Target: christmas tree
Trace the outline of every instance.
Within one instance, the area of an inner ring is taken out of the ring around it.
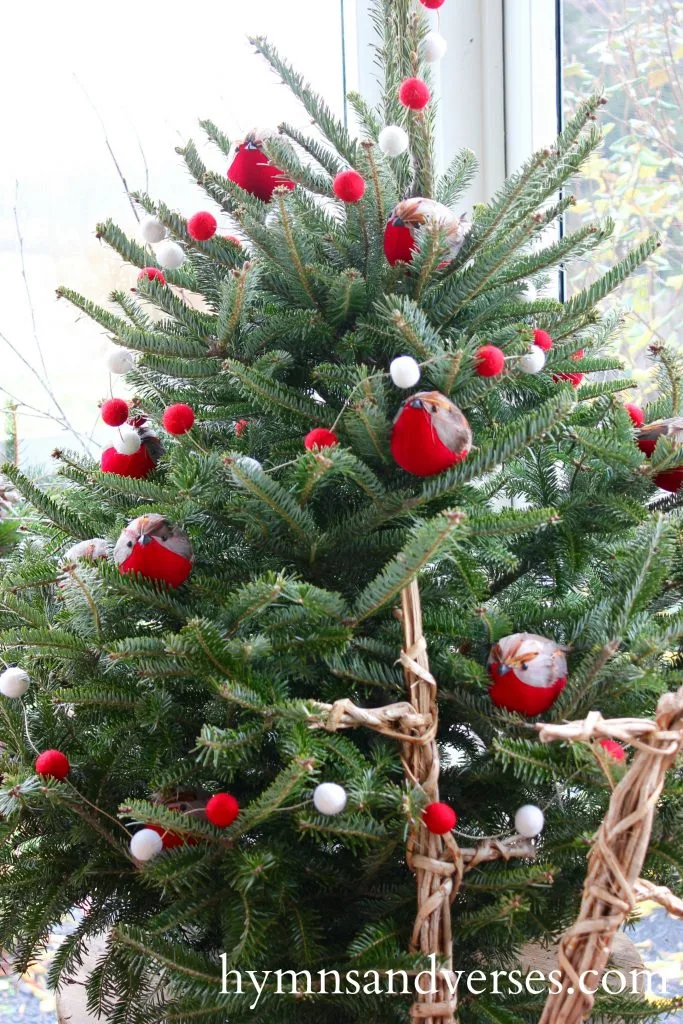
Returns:
[[[77,921],[51,968],[54,986],[74,974],[92,937],[106,935],[106,951],[87,983],[91,1009],[112,1022],[204,1022],[453,1021],[452,971],[513,970],[524,944],[553,943],[577,916],[589,847],[631,753],[612,741],[543,744],[535,721],[651,715],[660,695],[680,685],[682,563],[677,543],[683,456],[678,445],[681,367],[670,351],[658,349],[659,397],[645,412],[623,402],[633,384],[608,348],[621,320],[599,306],[657,247],[650,237],[567,303],[535,295],[568,260],[589,258],[613,229],[609,220],[561,237],[547,232],[572,202],[570,179],[599,144],[598,95],[582,103],[552,148],[535,154],[465,221],[459,203],[477,167],[472,152],[461,152],[442,176],[435,173],[430,65],[444,50],[426,20],[427,0],[376,0],[377,57],[385,85],[378,109],[351,94],[357,139],[264,38],[252,42],[312,118],[309,134],[283,123],[273,135],[231,141],[210,121],[201,126],[231,165],[228,174],[207,169],[191,142],[180,152],[211,207],[187,217],[140,193],[143,245],[106,221],[98,235],[140,272],[134,293],[117,291],[106,308],[65,287],[60,293],[112,337],[112,396],[101,409],[115,439],[98,464],[58,451],[60,487],[38,488],[12,464],[2,470],[35,509],[20,549],[6,560],[1,582],[3,648],[0,941],[24,967],[55,924],[78,907]],[[674,889],[681,880],[679,781],[669,772],[654,827],[644,878]],[[460,991],[462,1021],[537,1021],[546,995],[494,989],[488,974],[479,995]],[[649,1018],[653,1006],[628,994],[597,997],[604,1019]],[[429,967],[436,961],[438,991],[424,995],[402,981]],[[137,397],[126,403],[115,392],[124,370]],[[298,976],[278,992],[276,971]]]

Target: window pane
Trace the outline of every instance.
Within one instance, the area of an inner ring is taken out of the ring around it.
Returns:
[[[113,289],[127,290],[135,285],[135,270],[95,239],[96,224],[110,217],[128,234],[136,236],[136,222],[113,157],[132,190],[145,190],[185,216],[215,206],[193,182],[175,148],[193,137],[207,166],[223,175],[229,161],[205,141],[197,119],[210,118],[234,141],[255,127],[275,128],[283,119],[305,129],[311,120],[249,44],[248,35],[265,34],[341,116],[343,111],[342,0],[252,0],[248,2],[196,0],[187,12],[174,3],[164,6],[121,0],[112,8],[79,0],[48,5],[14,4],[5,19],[6,36],[17,43],[6,46],[0,66],[0,91],[6,99],[0,110],[0,135],[6,144],[0,164],[0,273],[4,282],[0,331],[44,376],[21,270],[20,248],[14,216],[15,195],[36,328],[54,394],[77,429],[89,433],[97,416],[97,402],[106,395],[110,381],[104,367],[104,352],[110,347],[104,332],[64,301],[55,302],[55,289],[62,283],[102,303]],[[55,445],[74,447],[74,439],[24,406],[18,416],[23,463],[45,462]],[[1,388],[40,410],[56,408],[35,379],[0,337]],[[229,234],[229,221],[222,215],[218,228]],[[30,60],[20,40],[30,40]],[[0,390],[0,409],[8,396]]]
[[[674,344],[683,342],[683,325],[676,311],[676,293],[683,283],[681,225],[683,221],[682,158],[676,143],[680,136],[682,94],[679,73],[683,47],[677,13],[681,6],[672,0],[563,0],[564,38],[563,84],[566,111],[572,110],[578,100],[597,85],[603,84],[608,105],[604,108],[602,120],[606,131],[604,146],[592,158],[576,187],[577,203],[567,218],[568,231],[593,218],[611,216],[617,225],[610,244],[582,264],[572,266],[568,271],[567,290],[571,295],[602,272],[633,243],[650,232],[659,231],[663,245],[643,269],[629,281],[611,301],[627,308],[630,313],[624,334],[623,355],[641,378],[648,366],[647,347],[661,340]]]

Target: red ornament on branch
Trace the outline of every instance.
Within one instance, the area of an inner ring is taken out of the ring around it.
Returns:
[[[228,793],[217,793],[209,799],[206,805],[206,816],[209,822],[220,828],[225,828],[232,824],[237,818],[239,814],[239,804],[235,797]]]
[[[58,750],[54,749],[50,749],[41,753],[35,761],[35,769],[36,773],[42,776],[62,780],[66,778],[70,771],[70,764],[68,759],[65,754]]]
[[[138,281],[145,278],[151,281],[157,281],[162,285],[166,285],[166,280],[162,271],[155,267],[147,267],[140,270],[138,274]]]
[[[624,404],[624,408],[628,414],[633,424],[637,428],[642,427],[645,421],[645,415],[643,409],[632,403],[626,402]]]
[[[465,217],[458,217],[447,206],[427,198],[415,197],[398,203],[390,216],[385,229],[384,240],[384,249],[387,260],[392,266],[401,261],[409,263],[418,247],[416,235],[419,228],[427,226],[437,226],[443,230],[452,258],[458,253],[466,237],[465,224]]]
[[[665,437],[675,446],[683,446],[683,417],[675,417],[661,420],[645,425],[637,431],[637,442],[641,451],[649,457],[653,454],[660,437]],[[663,470],[654,476],[653,481],[659,487],[672,493],[677,492],[683,485],[683,466]]]
[[[195,421],[195,415],[193,410],[189,405],[182,403],[176,403],[166,408],[162,417],[162,423],[164,427],[170,434],[178,436],[187,433],[192,427]]]
[[[431,10],[435,10],[440,8],[445,2],[445,0],[420,0],[420,3],[427,8]]]
[[[499,348],[493,345],[484,345],[475,353],[474,362],[475,370],[478,375],[482,377],[494,377],[502,373],[505,367],[505,356],[503,351]]]
[[[458,407],[440,392],[418,392],[408,398],[401,407],[393,425],[390,444],[393,457],[399,466],[411,474],[419,476],[430,476],[440,473],[466,458],[472,443],[472,433],[466,418]]]
[[[584,378],[584,374],[580,372],[574,373],[559,372],[559,373],[553,375],[553,381],[566,380],[571,382],[574,387],[578,387]],[[584,357],[585,353],[585,349],[581,349],[571,355],[572,360],[577,361]]]
[[[428,805],[423,812],[423,821],[429,832],[438,835],[443,835],[453,830],[457,823],[457,814],[449,805],[442,802],[435,802]]]
[[[145,477],[155,469],[162,452],[162,448],[158,439],[151,431],[144,417],[137,417],[131,421],[131,426],[136,429],[140,437],[141,443],[139,449],[132,454],[119,453],[114,446],[104,450],[101,456],[100,467],[102,472],[113,473],[126,477],[139,479]]]
[[[500,707],[532,717],[543,713],[549,709],[565,687],[567,680],[567,665],[564,651],[558,644],[547,638],[532,633],[517,633],[502,638],[492,648],[487,662],[488,671],[493,683],[489,691],[493,703]]]
[[[206,241],[213,237],[217,228],[217,223],[216,218],[209,212],[205,211],[201,211],[196,213],[187,220],[187,231],[192,239],[200,241]]]
[[[411,77],[403,81],[399,87],[398,96],[400,102],[409,109],[416,110],[421,110],[425,108],[431,97],[429,88],[423,80],[416,77]]]
[[[604,749],[611,759],[620,763],[625,761],[626,757],[626,752],[624,748],[619,742],[609,738],[603,738],[599,740],[599,745]]]
[[[535,329],[533,332],[533,343],[546,352],[552,348],[553,342],[549,333],[541,329]]]
[[[160,581],[173,588],[178,587],[187,580],[192,570],[193,554],[189,539],[181,529],[171,525],[165,517],[156,513],[151,513],[139,517],[131,522],[121,534],[114,549],[114,559],[122,573],[135,572],[151,580]]]
[[[353,204],[359,202],[365,193],[366,185],[365,181],[361,174],[354,170],[348,170],[338,173],[334,179],[332,187],[335,196],[344,202]]]
[[[129,408],[128,403],[121,399],[115,398],[111,398],[102,403],[101,410],[102,421],[109,426],[116,427],[120,426],[127,421],[129,414]]]
[[[319,450],[337,445],[339,440],[336,434],[332,431],[326,428],[315,428],[308,433],[304,440],[305,448],[311,451]]]
[[[295,188],[295,183],[286,177],[285,173],[270,162],[263,149],[264,137],[251,132],[238,147],[233,161],[228,170],[228,179],[246,191],[265,202],[269,202],[276,187]]]

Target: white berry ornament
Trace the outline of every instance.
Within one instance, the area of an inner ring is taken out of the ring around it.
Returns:
[[[138,452],[142,444],[142,440],[137,430],[131,427],[124,426],[118,432],[113,446],[118,454],[125,455],[132,455]]]
[[[159,244],[156,250],[156,256],[157,260],[164,269],[173,270],[178,269],[184,261],[185,257],[183,249],[175,242],[169,240],[165,240]]]
[[[441,34],[435,31],[430,31],[424,38],[422,44],[422,55],[427,63],[437,63],[443,58],[447,50],[447,41]]]
[[[134,356],[128,349],[116,349],[108,354],[106,358],[106,364],[110,373],[120,375],[128,373],[133,368],[134,362]]]
[[[0,692],[3,696],[14,699],[19,698],[24,695],[29,688],[30,684],[30,679],[27,673],[22,669],[18,667],[9,667],[0,674]]]
[[[337,815],[343,812],[347,803],[347,794],[343,787],[335,783],[328,782],[319,784],[316,788],[313,795],[313,802],[318,812],[324,815],[331,816]]]
[[[401,126],[395,125],[388,125],[379,132],[378,141],[380,150],[387,156],[391,158],[395,158],[407,151],[409,144],[409,138],[407,133]]]
[[[390,364],[390,375],[393,382],[398,388],[407,389],[413,387],[419,382],[421,374],[419,365],[413,357],[409,356],[400,356],[393,359]]]
[[[518,360],[517,367],[522,373],[529,374],[537,374],[544,368],[546,361],[546,354],[538,345],[532,345],[530,351],[524,355]]]
[[[163,849],[163,841],[161,835],[149,828],[144,828],[133,835],[130,844],[131,855],[140,861],[147,861],[151,860],[160,854]]]
[[[543,830],[545,821],[543,811],[538,807],[530,803],[519,808],[515,816],[515,827],[518,834],[527,838],[533,838],[539,835]]]
[[[140,224],[140,235],[145,242],[155,244],[161,242],[166,236],[166,229],[156,216],[149,215],[144,217]]]

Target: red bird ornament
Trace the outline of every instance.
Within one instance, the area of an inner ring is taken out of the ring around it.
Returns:
[[[653,453],[660,437],[665,437],[676,447],[683,445],[683,417],[674,417],[647,424],[636,431],[636,435],[638,446],[649,458]],[[672,493],[677,492],[683,485],[683,466],[662,470],[653,477],[653,482],[659,487]]]
[[[130,455],[119,453],[113,446],[102,451],[100,466],[102,472],[111,473],[130,478],[144,478],[154,470],[163,452],[162,445],[148,424],[145,417],[136,417],[130,420],[130,426],[136,429],[142,442],[140,447],[135,453]]]
[[[392,212],[385,229],[384,240],[384,249],[387,260],[392,266],[401,261],[409,263],[418,247],[416,239],[417,230],[426,225],[436,225],[445,230],[451,259],[458,253],[464,242],[466,235],[466,219],[464,215],[459,217],[448,207],[431,199],[419,197],[415,197],[399,202]]]
[[[268,136],[254,131],[237,147],[237,151],[227,173],[228,179],[264,202],[269,202],[276,187],[281,186],[292,190],[296,184],[286,177],[285,173],[270,162],[262,147]]]
[[[466,458],[472,444],[472,433],[468,422],[459,408],[444,395],[435,391],[429,392],[423,391],[410,396],[402,405],[394,421],[390,443],[392,455],[399,466],[411,474],[419,476],[430,476],[440,473]]]
[[[162,581],[172,588],[179,587],[190,575],[193,563],[193,555],[190,542],[186,534],[179,528],[170,524],[164,516],[156,513],[149,513],[134,520],[123,530],[114,549],[114,559],[122,573],[136,572],[150,580]]]
[[[532,717],[543,713],[549,709],[565,687],[567,680],[567,665],[565,653],[562,647],[550,639],[531,633],[517,633],[502,638],[491,648],[487,665],[492,682],[489,692],[491,699],[497,706]]]

